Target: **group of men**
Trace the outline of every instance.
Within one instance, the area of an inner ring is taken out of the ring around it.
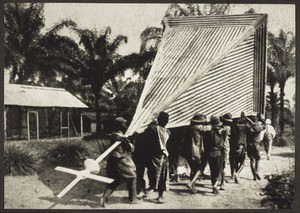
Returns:
[[[245,159],[247,154],[250,160],[250,165],[254,180],[260,180],[259,167],[260,160],[259,145],[263,139],[268,158],[270,160],[272,141],[275,135],[275,131],[269,119],[264,120],[259,113],[255,116],[247,116],[242,112],[240,117],[233,119],[231,114],[227,113],[222,116],[211,116],[209,122],[204,114],[199,113],[195,114],[191,120],[190,124],[186,129],[180,142],[180,153],[186,160],[191,170],[190,177],[190,181],[187,185],[193,193],[197,192],[195,184],[199,176],[202,175],[207,163],[210,168],[210,176],[213,194],[219,194],[218,186],[220,186],[220,190],[225,190],[225,175],[224,170],[228,160],[230,164],[231,176],[235,182],[239,184],[239,175],[244,165]],[[147,197],[148,193],[155,191],[158,192],[157,203],[165,203],[163,194],[167,187],[167,181],[169,170],[169,152],[173,151],[166,148],[170,138],[170,131],[165,127],[169,120],[169,115],[165,112],[161,112],[158,116],[156,121],[151,122],[144,132],[139,134],[135,133],[128,137],[124,136],[127,127],[126,122],[123,118],[117,118],[115,122],[116,129],[111,135],[111,144],[117,141],[121,141],[121,143],[109,156],[107,160],[107,170],[110,177],[114,178],[114,182],[109,184],[101,199],[101,204],[103,207],[112,193],[122,180],[126,180],[129,194],[129,201],[131,204],[138,203],[140,198]],[[144,178],[145,171],[147,171],[149,186],[147,189]]]

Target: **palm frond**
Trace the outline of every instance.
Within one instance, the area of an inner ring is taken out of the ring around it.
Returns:
[[[113,55],[122,43],[127,43],[128,39],[127,36],[119,35],[118,35],[111,44],[109,44],[107,48],[108,52],[109,57],[110,56],[114,56]]]
[[[77,25],[73,20],[69,19],[64,19],[66,20],[63,20],[55,24],[45,35],[46,36],[48,36],[50,34],[55,34],[57,33],[61,30],[66,27],[67,28],[74,29],[72,30],[76,29]]]

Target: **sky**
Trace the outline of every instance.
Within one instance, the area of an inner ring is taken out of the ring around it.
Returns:
[[[138,52],[140,47],[140,41],[139,37],[141,33],[147,26],[152,27],[162,27],[161,21],[169,5],[170,4],[113,4],[91,3],[49,3],[45,5],[44,11],[45,21],[45,30],[49,29],[56,23],[57,23],[63,19],[72,19],[82,28],[101,30],[105,29],[105,27],[110,26],[112,30],[112,36],[119,34],[128,36],[128,43],[122,46],[119,50],[120,54],[127,54],[133,52]],[[268,13],[268,30],[277,35],[280,30],[295,32],[295,5],[271,4],[232,4],[230,8],[230,14],[240,14],[252,8],[258,13]]]
[[[44,32],[48,30],[61,20],[66,19],[71,19],[77,23],[80,28],[90,29],[100,31],[110,26],[112,30],[112,37],[121,34],[128,37],[128,43],[121,46],[119,50],[120,54],[125,55],[134,52],[138,52],[140,47],[140,33],[147,27],[162,27],[161,21],[169,5],[170,4],[118,4],[114,3],[109,4],[99,3],[46,3],[44,9],[45,25]],[[268,13],[268,30],[274,34],[278,34],[280,29],[293,32],[295,35],[295,5],[291,4],[231,4],[230,10],[230,14],[240,14],[252,8],[258,13]],[[286,94],[286,98],[291,99],[295,92],[295,80],[291,79],[291,84],[287,84]]]

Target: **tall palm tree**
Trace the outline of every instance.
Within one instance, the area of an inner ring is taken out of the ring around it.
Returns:
[[[280,134],[284,134],[284,106],[285,86],[288,79],[295,76],[295,44],[296,46],[295,36],[290,32],[286,33],[282,29],[277,37],[273,34],[269,32],[268,39],[269,37],[268,60],[269,64],[274,68],[274,74],[280,90],[280,117],[279,121],[280,127]]]
[[[267,67],[267,84],[269,85],[270,89],[270,91],[267,98],[268,100],[269,106],[271,113],[271,117],[272,123],[275,127],[277,124],[277,120],[278,108],[276,104],[277,94],[274,90],[277,83],[277,80],[273,69],[269,64]]]
[[[40,31],[44,26],[43,7],[43,3],[6,3],[4,6],[4,44],[5,64],[5,68],[11,69],[10,83],[25,83],[30,78],[34,78],[34,73],[39,70],[39,66],[45,62],[46,50],[41,46],[38,43],[41,37]]]
[[[127,43],[127,36],[119,35],[115,38],[111,39],[111,28],[107,27],[103,32],[98,32],[85,29],[79,29],[74,25],[69,24],[70,28],[79,35],[79,44],[73,38],[62,36],[57,33],[50,33],[47,42],[48,48],[52,51],[52,55],[56,55],[55,60],[57,60],[57,70],[65,74],[70,80],[75,79],[85,86],[93,97],[93,106],[96,112],[97,134],[101,134],[101,107],[102,91],[103,87],[107,81],[122,73],[128,69],[141,67],[150,59],[154,57],[155,52],[151,51],[145,51],[139,54],[135,53],[126,56],[122,56],[117,53],[118,48],[124,43]]]

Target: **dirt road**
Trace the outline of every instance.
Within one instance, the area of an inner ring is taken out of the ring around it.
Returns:
[[[185,184],[189,181],[183,178],[177,183],[170,183],[169,191],[165,193],[166,203],[162,204],[156,204],[154,200],[157,196],[157,193],[150,194],[142,203],[132,205],[128,204],[127,195],[127,191],[120,189],[114,192],[111,198],[107,204],[105,209],[250,209],[269,208],[261,206],[261,200],[265,197],[260,195],[262,188],[267,184],[267,180],[263,179],[259,181],[252,180],[249,164],[249,159],[246,159],[246,164],[240,176],[240,183],[237,184],[227,176],[228,181],[225,191],[220,191],[220,194],[216,196],[211,193],[211,187],[209,178],[197,182],[198,194],[191,194]],[[61,200],[55,197],[64,187],[74,179],[74,176],[49,169],[40,174],[23,177],[14,177],[8,176],[4,177],[4,182],[5,186],[4,191],[4,208],[9,209],[99,209],[99,200],[105,185],[98,182],[86,179],[81,181],[67,194]],[[262,148],[261,151],[261,175],[263,176],[274,173],[279,173],[290,168],[294,162],[295,150],[290,147],[274,147],[272,159],[268,161]],[[229,175],[229,165],[226,169],[226,174]],[[207,167],[206,173],[209,172]]]

